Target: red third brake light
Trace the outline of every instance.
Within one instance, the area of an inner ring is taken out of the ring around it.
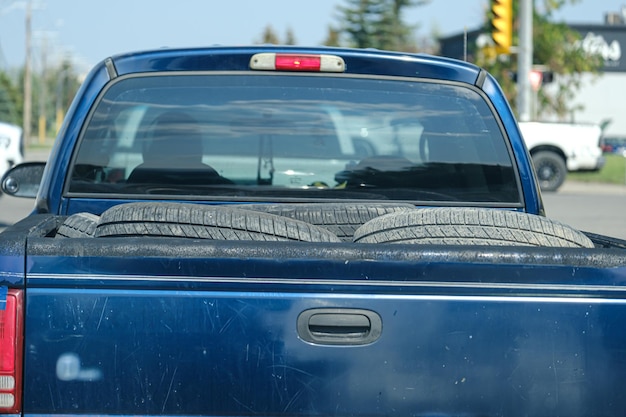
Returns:
[[[22,328],[21,324],[22,304],[22,292],[18,290],[7,290],[0,287],[0,414],[13,414],[20,413],[22,361]]]
[[[313,71],[320,71],[321,63],[321,57],[318,55],[276,55],[275,62],[275,66],[277,70],[290,70]]]
[[[319,54],[302,54],[280,53],[259,53],[252,56],[249,63],[251,70],[282,71],[326,72],[344,72],[346,67],[345,61],[340,57],[335,55]]]

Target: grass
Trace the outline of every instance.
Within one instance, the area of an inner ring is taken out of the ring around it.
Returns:
[[[614,154],[605,154],[606,162],[604,166],[600,171],[594,172],[569,172],[567,176],[568,180],[584,182],[609,183],[612,184],[626,184],[626,157]]]

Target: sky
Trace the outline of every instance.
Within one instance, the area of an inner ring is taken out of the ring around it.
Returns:
[[[102,1],[85,0],[0,0],[0,68],[8,69],[23,65],[25,57],[25,21],[27,1],[32,3],[32,52],[34,68],[57,64],[65,56],[70,56],[76,67],[85,72],[98,62],[113,54],[151,48],[220,45],[249,45],[259,42],[264,29],[269,25],[281,39],[291,29],[299,45],[319,45],[324,41],[329,26],[338,23],[337,6],[348,4],[345,0],[113,0]],[[446,36],[478,28],[482,23],[489,0],[430,0],[430,4],[407,9],[404,22],[418,26],[416,36],[427,36],[435,33]],[[571,23],[603,24],[605,12],[619,12],[626,4],[625,0],[579,0],[576,4],[563,7],[555,16],[556,20]]]

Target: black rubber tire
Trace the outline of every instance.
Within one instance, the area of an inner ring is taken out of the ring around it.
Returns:
[[[55,237],[63,238],[93,237],[99,221],[99,216],[91,213],[81,212],[72,215],[66,218],[57,231]]]
[[[239,208],[264,212],[287,217],[325,228],[329,230],[343,241],[352,241],[355,230],[368,221],[385,214],[403,210],[414,210],[415,206],[409,203],[315,203],[311,204],[301,203],[287,203],[283,204],[249,204],[232,206]]]
[[[594,247],[593,242],[582,233],[566,225],[541,216],[505,210],[474,208],[426,208],[409,211],[392,213],[374,219],[366,223],[355,231],[354,241],[364,243],[402,243],[425,244],[471,245],[555,247],[567,247],[590,248]]]
[[[95,235],[97,237],[122,237],[133,236],[178,237],[201,239],[224,240],[289,241],[318,242],[341,242],[338,237],[326,229],[300,221],[272,214],[223,206],[179,203],[142,202],[117,205],[102,213]]]
[[[555,191],[564,183],[567,175],[567,169],[566,164],[562,157],[554,152],[546,151],[541,151],[534,154],[532,157],[533,162],[541,190],[550,192]]]

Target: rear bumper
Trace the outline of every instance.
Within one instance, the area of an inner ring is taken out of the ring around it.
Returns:
[[[587,149],[579,152],[568,155],[567,164],[568,171],[596,171],[601,169],[605,164],[606,160],[600,149],[595,149],[591,150]]]

